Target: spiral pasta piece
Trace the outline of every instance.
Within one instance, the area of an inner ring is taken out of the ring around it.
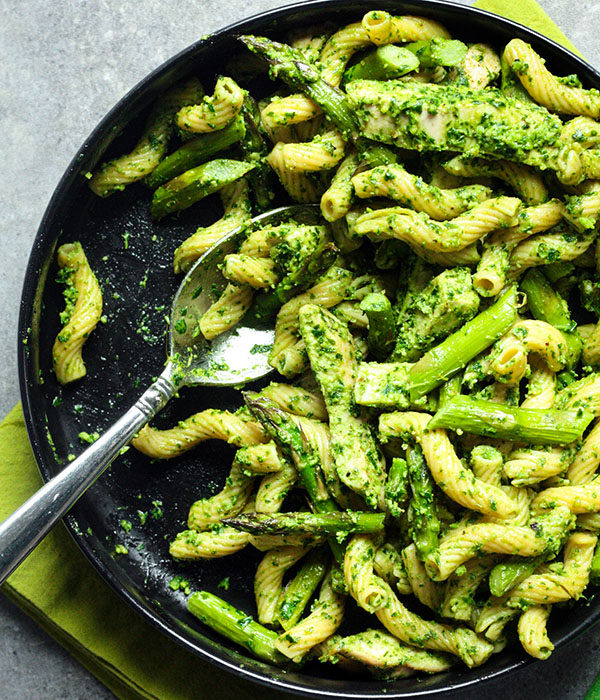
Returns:
[[[219,192],[223,205],[224,211],[223,216],[208,227],[201,227],[178,246],[174,255],[174,269],[176,273],[186,272],[201,255],[224,236],[251,218],[251,205],[249,195],[249,188],[245,179],[242,178],[222,188]]]
[[[554,199],[545,203],[525,208],[518,214],[518,222],[515,226],[493,232],[485,242],[484,249],[476,272],[473,277],[473,283],[478,293],[484,296],[497,296],[505,285],[510,264],[511,253],[520,242],[559,223],[563,218],[564,206],[561,201]]]
[[[544,605],[561,602],[571,599],[577,600],[582,594],[588,583],[594,550],[598,540],[597,535],[585,532],[575,532],[568,537],[564,549],[564,557],[563,566],[557,570],[545,564],[535,573],[516,586],[505,596],[506,604],[510,607],[521,607],[525,605]]]
[[[476,445],[471,452],[470,461],[471,467],[476,478],[484,482],[495,486],[500,487],[501,481],[503,462],[503,454],[497,449],[488,445]]]
[[[201,333],[207,340],[211,340],[235,326],[243,317],[250,307],[254,297],[253,288],[244,284],[228,283],[217,301],[213,302],[200,319],[199,326]]]
[[[600,147],[600,124],[589,117],[581,116],[577,116],[564,123],[561,132],[561,143],[569,143],[577,144],[583,149]]]
[[[419,212],[424,212],[433,219],[438,220],[452,219],[485,200],[490,198],[492,194],[491,189],[480,185],[472,185],[451,189],[442,189],[426,183],[423,179],[408,172],[399,163],[374,167],[370,170],[362,172],[354,176],[351,181],[357,196],[363,198],[378,196],[389,197]]]
[[[351,207],[354,193],[354,187],[352,178],[359,164],[360,160],[358,154],[352,153],[344,157],[340,163],[327,190],[322,194],[320,205],[322,215],[327,221],[332,222],[339,220],[347,214]]]
[[[535,484],[562,473],[566,470],[572,457],[572,450],[556,447],[546,449],[524,448],[515,450],[510,453],[504,466],[504,473],[514,486],[518,487]]]
[[[267,162],[273,167],[273,162],[277,164],[277,167],[295,173],[301,173],[306,174],[331,169],[337,165],[344,156],[345,142],[340,132],[336,128],[316,136],[310,142],[302,143],[277,143],[272,152],[267,158]]]
[[[594,373],[569,385],[558,393],[557,398],[557,407],[567,409],[580,408],[583,410],[591,412],[596,416],[600,416],[600,373]]]
[[[276,472],[265,475],[261,480],[256,495],[256,512],[271,513],[279,512],[288,493],[297,481],[297,471],[293,465],[286,459],[282,461],[282,468]]]
[[[531,363],[531,373],[528,384],[527,397],[521,404],[521,408],[552,408],[555,402],[557,381],[555,372],[551,370],[545,362],[534,358]]]
[[[197,133],[207,133],[222,129],[232,122],[241,111],[245,93],[232,78],[221,76],[216,83],[213,95],[204,97],[200,104],[184,106],[177,114],[176,121],[178,127],[185,131]]]
[[[322,395],[307,390],[301,387],[283,383],[276,382],[272,382],[260,391],[260,395],[268,398],[276,404],[280,408],[290,413],[308,418],[313,418],[318,421],[326,421],[328,416]]]
[[[550,607],[546,606],[536,605],[524,611],[520,616],[518,624],[518,631],[519,639],[526,652],[532,656],[539,659],[547,659],[553,650],[554,646],[548,637],[546,625],[550,614]]]
[[[368,629],[363,632],[347,637],[332,639],[323,658],[338,663],[346,659],[358,662],[365,666],[377,676],[388,680],[407,677],[417,671],[432,673],[440,672],[449,669],[452,665],[451,657],[444,654],[420,649],[401,643],[398,639],[383,630]]]
[[[300,93],[279,97],[275,97],[265,106],[261,109],[261,122],[271,129],[275,129],[284,126],[284,127],[311,120],[321,113],[321,108],[311,99]]]
[[[519,78],[523,86],[534,100],[548,109],[563,114],[580,115],[595,118],[600,117],[600,92],[594,89],[586,90],[576,87],[572,87],[560,82],[544,65],[544,60],[534,51],[530,45],[520,39],[513,39],[506,46],[503,54],[504,58]]]
[[[102,317],[103,306],[101,289],[80,243],[61,244],[57,254],[58,265],[61,269],[59,278],[67,284],[64,294],[66,302],[65,311],[61,313],[62,328],[55,340],[52,351],[53,368],[59,384],[65,384],[86,376],[86,369],[82,354],[83,345]]]
[[[308,616],[303,619],[297,624],[284,632],[274,642],[274,646],[285,656],[299,663],[310,650],[333,635],[342,622],[345,605],[345,596],[335,591],[331,584],[331,570],[322,583],[318,599]]]
[[[435,37],[450,38],[448,30],[441,24],[431,19],[410,15],[394,16],[385,11],[373,10],[365,14],[362,20],[362,26],[365,30],[370,41],[378,46],[390,43],[409,42],[431,39]]]
[[[438,485],[451,499],[464,506],[482,513],[504,518],[513,517],[518,511],[516,504],[498,487],[475,478],[474,474],[464,467],[449,439],[445,430],[427,430],[426,428],[431,418],[430,414],[411,412],[382,414],[379,421],[379,435],[383,442],[395,437],[409,438],[418,442],[422,449],[432,476]]]
[[[517,195],[528,205],[537,205],[548,201],[548,191],[539,172],[527,165],[505,160],[489,160],[481,158],[468,158],[461,156],[456,157],[443,164],[443,168],[450,174],[462,177],[494,177],[504,181],[512,187]]]
[[[254,474],[248,472],[237,459],[235,459],[222,490],[213,496],[195,501],[189,509],[187,525],[189,529],[201,531],[206,529],[212,524],[220,522],[224,518],[235,516],[241,512],[249,499],[255,480]]]
[[[192,561],[196,560],[220,558],[236,553],[248,545],[250,534],[216,522],[205,531],[188,530],[178,533],[169,548],[170,556],[179,561]],[[250,498],[242,512],[253,512],[255,508],[254,498]]]
[[[229,412],[213,409],[207,409],[179,422],[177,426],[164,430],[153,428],[148,425],[141,429],[131,444],[139,451],[152,458],[159,459],[169,459],[178,456],[195,447],[200,443],[210,439],[218,439],[240,447],[268,442],[268,439],[259,423],[246,421]]]
[[[256,289],[264,289],[274,286],[280,279],[275,262],[269,258],[263,258],[246,255],[242,253],[230,254],[225,256],[222,271],[224,277],[234,283],[241,285],[246,285]]]
[[[281,184],[290,197],[296,202],[301,203],[317,203],[322,195],[325,189],[324,185],[315,178],[313,174],[309,174],[293,169],[287,167],[285,158],[284,143],[278,142],[267,158],[267,161],[277,176]]]
[[[579,450],[573,459],[567,471],[566,477],[572,486],[582,485],[591,481],[596,474],[600,461],[600,422],[596,421],[590,432],[586,436]]]
[[[536,353],[545,363],[551,372],[555,372],[564,368],[567,358],[567,348],[563,334],[550,324],[543,321],[531,320],[523,320],[515,324],[509,333],[502,338],[496,343],[492,352],[493,356],[490,366],[491,373],[497,380],[512,385],[517,384],[525,374],[527,367],[527,355],[531,352]]]
[[[175,114],[177,110],[202,98],[203,92],[200,82],[196,78],[192,78],[181,85],[174,87],[158,99],[146,124],[143,134],[132,151],[127,154],[102,164],[89,181],[89,187],[97,196],[105,197],[116,191],[123,190],[128,184],[141,180],[152,172],[165,155],[169,139],[173,131]]]
[[[560,540],[561,535],[573,524],[573,519],[567,508],[558,508],[550,514],[544,517],[540,516],[536,522],[528,527],[507,525],[496,523],[477,523],[451,532],[440,541],[438,550],[426,559],[425,565],[431,578],[437,581],[445,580],[463,563],[482,552],[496,554],[517,554],[521,556],[535,556],[543,553]]]
[[[553,487],[541,491],[532,501],[531,508],[536,511],[551,509],[560,506],[566,506],[573,514],[592,513],[600,511],[600,477],[596,477],[592,480],[584,484]]]
[[[376,616],[386,629],[394,636],[406,643],[417,647],[447,652],[460,657],[465,664],[469,667],[480,665],[490,656],[493,650],[492,645],[467,628],[455,628],[435,622],[425,620],[405,607],[400,601],[386,582],[380,579],[381,595],[387,597],[388,603],[375,611]]]
[[[516,279],[527,269],[560,261],[565,262],[573,260],[582,255],[590,246],[595,238],[595,233],[587,232],[578,236],[571,231],[558,226],[545,233],[540,233],[518,244],[511,254],[507,274],[507,279]]]
[[[282,588],[283,578],[286,572],[306,554],[308,548],[304,546],[284,546],[267,551],[257,568],[254,580],[254,590],[259,622],[266,625],[272,625],[276,622],[277,604]]]
[[[380,579],[375,575],[373,567],[377,540],[376,536],[365,534],[358,534],[353,536],[346,548],[343,567],[344,577],[349,594],[355,599],[359,606],[371,614],[388,602],[380,585]]]
[[[437,222],[423,214],[399,207],[383,209],[365,213],[356,221],[355,230],[358,235],[373,234],[382,238],[396,238],[407,243],[417,251],[422,248],[435,253],[462,251],[491,231],[503,226],[511,226],[516,224],[516,216],[521,206],[520,199],[509,197],[496,197],[480,203],[468,211],[447,222]]]

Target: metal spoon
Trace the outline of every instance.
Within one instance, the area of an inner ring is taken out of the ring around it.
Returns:
[[[304,223],[315,223],[320,212],[317,205],[299,205],[273,210],[255,218],[247,225],[234,229],[203,255],[185,276],[174,298],[170,319],[167,362],[162,373],[129,410],[95,442],[38,491],[0,525],[0,584],[12,573],[56,523],[105,470],[134,435],[159,412],[182,386],[231,386],[257,379],[273,371],[267,360],[274,334],[273,328],[241,322],[231,330],[219,336],[210,345],[198,332],[198,322],[213,301],[212,291],[224,289],[226,282],[218,269],[225,255],[233,253],[249,229],[278,224],[290,219]]]

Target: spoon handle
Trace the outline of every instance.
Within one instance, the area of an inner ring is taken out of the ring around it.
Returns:
[[[78,457],[42,487],[0,525],[0,585],[29,554],[57,522],[104,471],[136,433],[168,402],[175,392],[172,376],[172,366],[169,362],[163,372],[130,409]]]

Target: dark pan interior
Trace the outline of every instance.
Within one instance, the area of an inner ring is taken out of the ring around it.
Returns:
[[[196,73],[208,87],[223,68],[223,57],[240,50],[236,35],[253,32],[283,39],[288,29],[330,21],[339,26],[359,19],[370,6],[362,2],[304,2],[261,15],[214,34],[183,51],[141,82],[105,118],[82,147],[59,184],[44,216],[32,251],[22,297],[19,343],[21,392],[30,437],[41,472],[47,480],[84,447],[78,433],[102,431],[121,415],[160,371],[165,359],[166,315],[179,280],[172,272],[172,255],[178,244],[199,226],[220,217],[220,204],[215,194],[177,217],[153,223],[149,214],[150,192],[140,183],[102,201],[89,192],[84,175],[102,158],[126,152],[136,140],[149,104],[165,88],[185,76]],[[187,577],[195,589],[204,588],[219,594],[246,611],[253,611],[252,574],[259,555],[248,548],[232,557],[183,566],[170,560],[167,543],[184,525],[191,501],[212,494],[228,472],[234,448],[209,441],[180,459],[155,464],[132,449],[122,456],[76,505],[65,521],[79,546],[109,584],[154,625],[192,651],[232,671],[261,682],[313,696],[378,697],[428,697],[493,677],[529,662],[517,645],[511,645],[479,669],[463,669],[421,680],[408,679],[385,684],[366,679],[348,680],[331,665],[307,665],[301,673],[280,671],[245,656],[202,626],[187,612],[184,593],[171,590],[168,583],[177,574]],[[80,239],[103,288],[107,323],[99,326],[83,349],[89,373],[85,380],[63,388],[56,383],[51,367],[51,347],[59,326],[58,315],[63,306],[53,254],[57,244]],[[487,41],[499,47],[515,36],[528,40],[543,54],[550,69],[562,75],[577,72],[585,85],[600,87],[600,75],[584,62],[555,44],[518,25],[483,12],[453,4],[425,1],[375,3],[372,7],[432,17],[444,23],[456,37],[471,41]],[[165,426],[206,407],[239,407],[241,398],[235,390],[183,390],[155,422]],[[600,617],[600,600],[553,613],[550,630],[552,639],[564,644]],[[113,554],[116,544],[125,544],[130,555]],[[231,578],[227,593],[217,588],[224,577]],[[121,519],[132,522],[128,533],[120,525]],[[143,526],[140,513],[148,513]]]

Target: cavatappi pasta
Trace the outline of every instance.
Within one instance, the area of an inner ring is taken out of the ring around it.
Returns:
[[[273,67],[274,90],[256,103],[243,80],[221,75],[206,93],[193,80],[160,100],[133,153],[99,167],[89,184],[102,197],[143,177],[154,190],[153,211],[159,219],[165,190],[206,187],[204,166],[227,149],[227,162],[251,166],[243,176],[230,164],[211,192],[219,192],[224,211],[174,244],[174,272],[185,272],[215,241],[278,201],[317,204],[323,217],[310,224],[292,221],[249,230],[238,250],[223,261],[224,290],[201,319],[200,331],[209,342],[237,325],[251,308],[270,313],[276,334],[268,359],[281,378],[256,392],[247,390],[237,412],[207,408],[164,430],[146,426],[131,445],[152,459],[172,459],[208,440],[223,440],[232,452],[218,489],[192,494],[186,529],[175,535],[169,549],[174,560],[204,560],[234,554],[246,546],[261,553],[254,580],[257,624],[266,652],[248,636],[244,644],[263,660],[292,665],[318,659],[387,679],[481,664],[503,647],[503,631],[512,621],[525,652],[542,660],[552,653],[554,603],[577,599],[600,581],[600,422],[600,296],[599,265],[600,92],[549,72],[534,49],[518,38],[503,47],[458,42],[433,18],[397,16],[373,8],[344,27],[299,31],[284,45],[258,36],[241,39]],[[71,359],[102,314],[100,294],[84,255],[69,263],[75,245],[60,248],[59,261],[73,289],[54,351],[57,377],[64,383],[85,374],[81,359]],[[368,628],[339,630],[357,607],[371,616]],[[225,629],[213,612],[196,613],[201,594],[190,597],[190,609],[215,629]],[[168,136],[183,131],[183,144],[167,155]],[[450,63],[440,62],[440,45],[457,52]],[[191,197],[176,203],[176,211],[198,200]]]

